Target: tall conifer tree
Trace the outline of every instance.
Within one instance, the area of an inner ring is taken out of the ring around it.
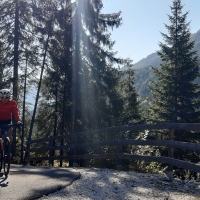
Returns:
[[[65,125],[73,131],[79,131],[88,128],[95,128],[105,126],[112,126],[114,122],[113,117],[115,114],[117,119],[119,118],[120,106],[114,108],[114,104],[119,100],[117,92],[116,85],[119,79],[118,70],[112,68],[112,64],[117,63],[122,64],[125,59],[116,58],[112,48],[114,44],[110,37],[108,28],[118,27],[121,22],[120,13],[111,14],[105,15],[100,13],[103,6],[102,1],[92,0],[78,0],[71,3],[66,1],[61,3],[56,15],[57,27],[54,31],[55,39],[50,41],[50,57],[52,60],[52,67],[48,74],[50,79],[54,79],[51,75],[51,71],[56,71],[59,75],[60,78],[54,81],[60,84],[58,89],[59,101],[64,99],[64,93],[67,97],[64,102],[66,107],[65,118],[69,120]],[[58,110],[63,110],[64,105],[60,104]],[[108,116],[112,116],[108,120]],[[57,67],[60,69],[57,71]]]
[[[23,67],[25,63],[27,52],[32,53],[35,49],[35,45],[33,45],[33,41],[34,35],[32,31],[32,19],[31,17],[32,11],[30,8],[30,1],[15,0],[7,1],[9,0],[4,0],[0,2],[0,21],[1,19],[0,28],[0,34],[1,40],[4,44],[5,49],[7,49],[5,62],[7,68],[13,68],[12,72],[13,92],[13,98],[17,100],[18,98],[19,90],[18,86],[19,86],[18,80],[20,72],[19,71],[19,65],[22,71],[24,70]],[[34,56],[33,54],[31,60],[35,60]]]
[[[134,124],[141,123],[141,118],[140,114],[139,107],[138,95],[135,88],[135,77],[133,66],[131,63],[132,62],[131,60],[127,62],[127,68],[126,70],[122,72],[122,76],[124,77],[121,82],[122,91],[123,91],[122,93],[124,101],[124,105],[123,120],[123,124]]]
[[[189,12],[182,14],[182,9],[181,0],[174,0],[171,9],[173,15],[169,16],[170,25],[165,25],[169,33],[170,34],[166,34],[162,33],[165,43],[160,43],[161,51],[158,53],[161,58],[162,62],[161,66],[161,70],[153,68],[153,71],[157,77],[157,81],[153,82],[150,87],[153,97],[151,103],[154,118],[156,122],[163,122],[167,121],[180,122],[197,122],[199,117],[200,96],[199,89],[199,85],[195,82],[199,76],[199,65],[197,59],[197,53],[193,49],[194,45],[194,41],[190,41],[190,36],[189,23],[186,22],[186,18]]]
[[[188,13],[182,14],[183,7],[180,0],[174,0],[171,9],[172,15],[169,16],[170,25],[165,25],[168,31],[168,34],[161,33],[164,39],[164,43],[160,43],[161,51],[158,53],[161,58],[162,62],[160,70],[153,68],[153,70],[158,80],[153,82],[150,87],[152,96],[150,103],[151,116],[154,123],[166,122],[187,123],[199,122],[199,115],[200,99],[199,84],[196,82],[199,77],[199,64],[197,60],[197,52],[193,50],[194,42],[190,40],[190,35],[189,25],[186,21]],[[183,131],[175,130],[175,140],[179,140],[187,142],[200,142],[199,134],[195,134],[190,131]],[[189,160],[192,162],[198,162],[199,158],[197,154],[184,150],[176,149],[174,152],[174,157],[178,159]],[[158,138],[158,137],[165,138],[163,134],[153,135]],[[160,149],[161,155],[166,155],[166,151]]]

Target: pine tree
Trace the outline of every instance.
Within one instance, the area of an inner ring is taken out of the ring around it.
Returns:
[[[161,66],[161,70],[153,68],[153,71],[157,77],[157,81],[153,82],[150,87],[153,97],[151,102],[151,106],[154,116],[155,121],[160,122],[170,121],[175,122],[197,122],[199,117],[200,96],[199,89],[199,85],[195,82],[199,76],[199,65],[197,59],[197,52],[193,50],[194,45],[194,41],[190,41],[189,23],[186,22],[186,18],[189,12],[182,14],[182,9],[183,7],[180,0],[174,0],[171,9],[173,15],[168,17],[171,23],[170,25],[165,25],[169,33],[169,35],[162,33],[165,43],[160,43],[161,51],[157,53],[161,58],[162,62]]]
[[[123,124],[134,124],[141,123],[140,109],[139,106],[139,98],[135,88],[135,79],[133,65],[131,64],[131,60],[126,63],[127,68],[126,70],[122,72],[122,78],[121,85],[123,93],[122,94],[124,101],[123,121]]]
[[[4,46],[6,45],[2,42],[0,42],[0,53],[1,51],[0,56],[0,88],[4,88],[9,87],[11,78],[12,76],[11,70],[9,66],[9,62],[10,62],[8,57],[7,56],[8,51],[9,53],[9,49]]]
[[[199,76],[199,64],[197,60],[197,53],[193,48],[195,42],[190,40],[190,35],[189,25],[186,21],[188,13],[182,14],[183,7],[180,0],[174,0],[171,9],[172,15],[169,16],[170,25],[165,25],[168,31],[168,34],[161,33],[164,39],[164,43],[160,43],[161,51],[157,53],[161,58],[162,62],[160,70],[153,68],[153,71],[157,77],[157,81],[152,82],[150,86],[152,97],[150,103],[150,112],[149,114],[152,122],[157,123],[164,122],[187,123],[199,122],[199,114],[200,98],[199,85],[196,81]],[[175,140],[179,140],[187,142],[200,142],[200,137],[190,131],[181,131],[175,130]],[[197,162],[200,157],[196,154],[188,151],[175,149],[174,153],[174,157],[179,159],[188,160],[192,162]],[[166,138],[166,135],[160,134],[155,134],[148,137],[152,137],[162,139]],[[166,155],[166,151],[160,148],[161,155]]]
[[[127,61],[126,65],[127,69],[121,72],[121,76],[120,90],[123,101],[123,111],[121,116],[123,125],[129,125],[138,124],[143,122],[141,118],[140,112],[140,108],[138,95],[135,88],[135,75],[133,67],[132,60],[127,60]],[[126,139],[134,139],[139,138],[139,135],[143,136],[142,135],[140,131],[128,131],[124,132],[122,137]],[[131,146],[124,146],[123,148],[123,152],[126,153],[135,153],[139,149],[135,146],[129,145]],[[126,160],[128,161],[124,161],[124,163],[127,167],[131,165],[131,161]]]
[[[75,124],[77,120],[87,119],[90,123],[89,128],[97,128],[99,123],[105,120],[101,117],[106,113],[109,114],[109,110],[112,112],[109,108],[113,106],[115,95],[113,94],[116,80],[113,76],[115,72],[111,69],[112,63],[122,63],[122,59],[117,59],[112,49],[114,42],[111,41],[108,29],[114,27],[118,27],[121,22],[120,13],[114,14],[109,14],[105,15],[100,13],[103,6],[102,1],[96,0],[89,1],[85,0],[83,1],[76,1],[76,5],[75,14],[73,18],[73,47],[74,51],[73,66],[73,109]],[[109,106],[105,104],[108,102]],[[87,103],[89,100],[90,104]]]
[[[109,28],[118,27],[121,22],[120,13],[105,15],[101,14],[101,10],[103,6],[102,2],[98,0],[77,0],[72,3],[69,1],[60,1],[59,6],[54,14],[54,22],[56,22],[49,45],[48,52],[48,67],[42,91],[43,97],[50,101],[44,101],[40,104],[37,118],[41,133],[45,135],[45,131],[42,127],[42,123],[52,127],[54,123],[57,125],[57,135],[66,134],[73,131],[82,131],[86,129],[95,129],[109,126],[118,125],[117,121],[120,119],[120,114],[122,110],[123,106],[117,86],[119,79],[118,70],[113,68],[113,63],[123,64],[124,59],[116,58],[114,52],[112,52],[112,47],[115,43],[110,40]],[[53,135],[53,128],[50,128],[48,134]],[[56,123],[53,117],[56,113],[58,117]],[[44,119],[46,123],[42,122],[44,111],[46,118]],[[56,82],[57,87],[54,86]]]
[[[123,59],[116,58],[114,52],[112,52],[112,47],[115,43],[111,41],[108,31],[109,28],[118,27],[121,21],[120,14],[121,13],[105,15],[101,14],[101,10],[103,5],[101,1],[92,1],[85,0],[81,1],[75,1],[70,4],[61,3],[60,10],[57,11],[56,15],[57,27],[54,31],[54,39],[51,39],[49,53],[52,63],[50,72],[48,71],[49,80],[53,80],[59,83],[58,94],[59,101],[62,101],[63,105],[60,104],[60,111],[66,110],[63,119],[68,120],[67,126],[69,131],[79,131],[81,130],[101,127],[115,124],[119,117],[120,106],[114,107],[119,99],[120,95],[117,94],[116,83],[118,82],[119,78],[117,70],[112,67],[112,63],[123,63]],[[57,72],[59,79],[55,79],[52,75],[51,71]],[[67,95],[67,99],[63,102],[65,93]],[[107,117],[110,112],[111,118]],[[113,121],[113,117],[115,117],[115,122]],[[66,109],[62,108],[66,105]],[[45,82],[48,84],[51,82]],[[64,85],[66,86],[64,90]]]
[[[13,98],[17,100],[18,99],[19,89],[19,67],[20,65],[23,72],[23,66],[25,66],[25,62],[26,58],[25,53],[25,48],[27,53],[28,49],[31,53],[34,49],[33,45],[33,41],[34,35],[32,31],[31,24],[31,17],[30,1],[14,0],[9,1],[5,0],[0,2],[0,21],[1,19],[0,28],[0,33],[1,41],[4,42],[4,45],[7,50],[7,56],[6,61],[7,68],[13,69],[12,70],[13,93]]]
[[[28,71],[27,75],[33,74],[37,58],[37,53],[36,55],[37,49],[35,43],[32,25],[32,16],[31,18],[32,10],[30,7],[30,1],[16,0],[4,0],[0,2],[0,37],[3,44],[3,48],[0,52],[1,62],[1,71],[6,81],[9,85],[5,84],[0,86],[1,88],[4,87],[13,88],[12,98],[18,101],[20,108],[23,99],[18,97],[21,95],[23,86],[22,86],[21,82],[23,79],[26,64],[27,56],[28,54]],[[16,145],[15,136],[14,138],[13,145],[13,154],[14,156]],[[22,75],[20,78],[20,73]]]

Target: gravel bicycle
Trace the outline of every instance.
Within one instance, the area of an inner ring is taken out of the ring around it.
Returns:
[[[11,153],[11,149],[10,140],[8,136],[8,129],[13,127],[18,128],[23,125],[21,124],[10,124],[6,125],[0,125],[0,127],[2,131],[2,138],[0,138],[0,173],[2,169],[3,168],[5,176],[9,176],[8,175],[10,169]]]

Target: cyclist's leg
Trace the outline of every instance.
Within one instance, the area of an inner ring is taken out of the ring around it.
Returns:
[[[7,177],[10,169],[11,153],[11,149],[10,142],[8,138],[5,139],[5,143],[4,150],[5,154],[3,164],[5,177],[6,175]]]
[[[8,136],[10,140],[10,145],[12,145],[13,138],[12,133],[12,129],[10,127],[8,130]]]
[[[2,136],[2,130],[0,128],[0,151],[3,147],[3,146],[2,143],[3,145]]]
[[[10,144],[13,140],[12,134],[12,130],[10,127],[8,130],[8,136],[10,140]],[[6,125],[11,124],[11,119],[4,121],[0,121],[0,125]]]
[[[12,133],[12,129],[10,129],[12,128],[8,129],[8,136],[10,140],[10,144],[13,140]],[[11,118],[10,120],[2,121],[0,121],[0,125],[6,125],[11,124]]]

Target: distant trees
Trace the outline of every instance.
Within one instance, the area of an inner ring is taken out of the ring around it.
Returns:
[[[132,66],[131,61],[130,61],[126,63],[127,69],[122,72],[121,71],[122,76],[121,87],[121,91],[124,102],[123,107],[124,105],[124,108],[122,118],[122,124],[136,124],[141,123],[142,119],[141,118],[140,108],[139,101],[139,97],[135,89],[135,74],[133,68],[132,70],[133,64]]]

